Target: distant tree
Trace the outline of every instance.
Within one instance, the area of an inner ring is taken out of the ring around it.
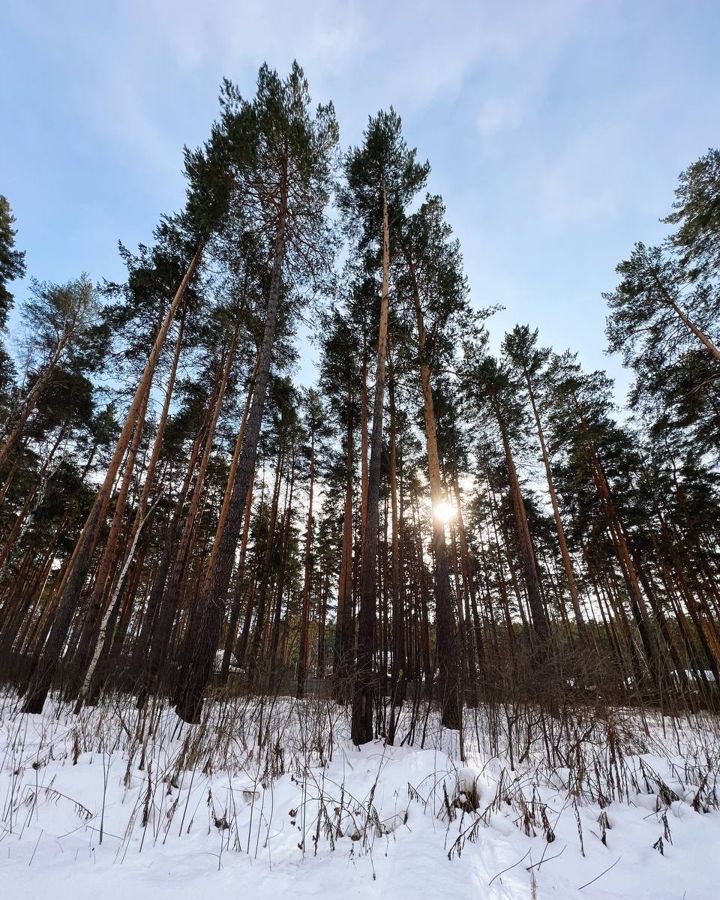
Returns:
[[[557,536],[562,558],[563,566],[578,629],[585,640],[584,618],[580,606],[579,591],[559,506],[553,473],[544,430],[540,415],[537,393],[539,380],[550,357],[551,350],[537,347],[538,332],[530,330],[529,326],[517,326],[504,337],[503,352],[510,364],[523,379],[535,424],[548,486]]]
[[[15,249],[16,230],[14,228],[15,219],[12,213],[10,205],[6,197],[0,194],[0,329],[5,327],[8,314],[13,304],[13,296],[7,288],[7,284],[25,275],[25,252]]]
[[[551,358],[549,373],[552,394],[550,420],[556,445],[564,446],[577,484],[588,483],[594,491],[594,506],[612,543],[626,587],[633,618],[642,642],[651,681],[657,686],[663,674],[664,663],[648,607],[648,601],[644,592],[628,524],[628,505],[623,509],[623,500],[627,493],[627,482],[631,474],[630,461],[634,457],[630,438],[612,419],[611,380],[602,372],[585,373],[571,353]]]
[[[620,263],[615,270],[623,277],[615,291],[602,294],[610,308],[607,327],[610,351],[622,351],[627,365],[639,366],[651,357],[671,358],[682,347],[687,346],[689,335],[698,342],[720,363],[720,350],[709,329],[716,326],[720,312],[720,293],[712,285],[705,282],[688,285],[683,267],[659,247],[649,247],[637,242],[629,259]]]
[[[304,396],[304,423],[307,434],[308,496],[305,541],[305,562],[303,582],[297,678],[297,697],[304,696],[307,673],[309,668],[310,644],[309,628],[310,624],[310,610],[314,561],[314,532],[315,524],[314,515],[315,487],[317,471],[317,453],[320,441],[327,432],[325,421],[326,412],[320,396],[316,390],[308,389]]]
[[[482,348],[468,347],[464,373],[465,389],[469,396],[475,400],[479,411],[486,410],[495,421],[500,437],[509,486],[516,533],[532,622],[537,641],[538,659],[547,660],[549,653],[551,632],[541,586],[536,554],[512,445],[512,439],[523,433],[525,416],[518,395],[518,385],[508,368],[501,364],[492,356],[483,354]]]
[[[680,226],[670,239],[670,244],[680,255],[681,262],[693,280],[702,277],[718,278],[720,274],[720,150],[710,148],[707,153],[688,167],[680,176],[678,186],[675,191],[674,211],[663,220],[667,223]]]
[[[338,700],[344,700],[352,667],[353,645],[352,596],[353,508],[356,462],[356,434],[359,416],[358,402],[360,373],[361,342],[348,315],[334,307],[321,319],[320,387],[328,405],[330,426],[336,431],[341,459],[337,466],[342,484],[342,532],[337,593],[337,608],[333,660],[333,674],[335,678],[335,693]]]
[[[99,300],[95,288],[85,275],[64,285],[33,282],[30,296],[24,305],[23,312],[28,338],[27,345],[28,357],[27,388],[11,415],[0,445],[0,467],[5,462],[22,434],[29,419],[60,366],[67,371],[80,371],[99,366],[102,359],[106,334],[99,321]]]

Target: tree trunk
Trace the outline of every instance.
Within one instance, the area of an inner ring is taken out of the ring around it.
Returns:
[[[115,508],[108,535],[96,573],[92,592],[87,608],[75,655],[72,671],[68,673],[65,700],[75,696],[80,686],[95,634],[102,613],[108,579],[117,562],[117,553],[127,500],[142,435],[142,427],[147,407],[147,401],[142,405],[126,460],[115,503]]]
[[[312,431],[309,467],[309,492],[306,528],[304,577],[302,596],[301,625],[297,677],[297,697],[302,698],[305,694],[305,684],[309,662],[310,649],[309,644],[310,605],[311,595],[313,559],[313,511],[315,468],[315,435]]]
[[[154,636],[155,647],[151,651],[156,658],[165,658],[171,637],[172,624],[181,605],[184,583],[200,513],[200,506],[205,490],[205,482],[214,443],[215,434],[234,358],[238,335],[237,328],[225,357],[222,361],[219,376],[210,406],[211,413],[202,456],[174,563],[167,581],[158,616],[158,623]]]
[[[36,666],[25,697],[23,712],[36,713],[41,712],[62,653],[74,612],[102,529],[114,482],[138,420],[141,409],[147,401],[156,367],[169,329],[202,256],[204,244],[200,243],[176,292],[158,332],[126,417],[125,422],[104,479],[76,544],[58,600],[55,616],[45,645]]]
[[[235,594],[229,619],[220,674],[220,684],[226,684],[231,662],[237,636],[237,629],[243,596],[244,578],[252,509],[252,498],[254,482],[254,472],[250,482],[250,488],[244,516],[239,560],[236,572],[236,579]]]
[[[23,505],[15,520],[11,529],[0,550],[0,577],[2,577],[7,562],[11,552],[26,532],[35,511],[43,498],[45,488],[48,478],[48,470],[56,452],[67,432],[67,423],[64,423],[60,429],[58,435],[37,476],[37,482],[28,493]]]
[[[48,362],[44,365],[35,382],[25,399],[15,422],[0,448],[0,468],[4,464],[21,435],[25,425],[38,403],[67,346],[75,333],[75,328],[69,328],[64,331],[58,340],[58,344]]]
[[[266,621],[267,601],[271,586],[273,563],[282,535],[278,534],[277,523],[282,480],[285,463],[286,448],[282,444],[279,450],[267,534],[267,540],[259,582],[259,590],[257,594],[255,624],[246,666],[252,671],[251,680],[256,680],[259,673],[258,666],[260,662],[263,633]],[[251,608],[249,604],[246,619],[247,628],[244,632],[244,645],[247,646],[247,639],[245,635],[249,630]],[[293,445],[293,464],[295,449]],[[246,662],[244,657],[240,663]]]
[[[348,416],[346,436],[346,479],[343,521],[343,535],[338,590],[335,643],[333,662],[333,672],[335,683],[335,697],[338,702],[346,702],[348,694],[348,682],[351,670],[352,643],[352,575],[353,513],[354,449],[353,392],[350,386],[348,400]]]
[[[370,444],[370,459],[368,471],[366,517],[363,531],[360,582],[360,600],[356,672],[353,696],[351,738],[356,745],[367,743],[373,739],[373,698],[374,694],[373,669],[374,636],[376,624],[377,555],[384,399],[388,327],[389,294],[389,229],[386,191],[383,186],[382,287],[377,352],[372,432]]]
[[[193,443],[183,483],[179,491],[171,519],[163,534],[161,545],[162,550],[152,582],[134,652],[140,673],[137,706],[143,709],[149,690],[155,688],[157,678],[163,659],[157,651],[158,646],[153,637],[157,631],[164,632],[165,628],[163,624],[158,627],[163,609],[162,603],[169,571],[173,558],[173,554],[177,549],[177,536],[181,521],[183,509],[189,493],[193,475],[202,446],[203,430],[201,429],[196,436]]]
[[[391,511],[391,565],[392,635],[391,697],[393,708],[391,715],[391,726],[388,736],[389,743],[393,743],[396,720],[394,707],[402,705],[406,692],[406,673],[405,624],[401,590],[400,519],[398,509],[397,440],[394,371],[392,364],[389,368],[388,386],[390,413],[390,489]]]
[[[88,694],[106,639],[111,618],[115,611],[125,578],[132,562],[142,529],[148,519],[152,514],[154,506],[146,515],[133,534],[131,545],[126,556],[124,564],[110,600],[101,621],[93,652],[82,683],[74,710],[75,714],[79,713]]]
[[[295,445],[293,445],[290,466],[290,481],[281,534],[281,561],[276,593],[270,651],[270,673],[273,684],[278,684],[281,673],[281,668],[278,664],[278,652],[282,619],[282,604],[287,568],[294,492],[296,451]]]
[[[330,569],[326,562],[326,567],[321,576],[321,585],[318,622],[318,642],[316,672],[317,677],[321,679],[325,677],[326,671],[326,657],[325,648],[327,615],[330,575]]]
[[[600,461],[593,450],[592,452],[591,467],[593,476],[612,539],[616,549],[620,566],[628,591],[632,611],[647,658],[649,672],[653,685],[659,685],[663,667],[656,641],[653,634],[648,614],[640,588],[637,572],[631,556],[624,530],[617,515],[605,473]]]
[[[526,368],[524,374],[534,418],[543,460],[556,530],[566,579],[581,641],[586,648],[590,647],[580,604],[579,593],[567,542],[564,526],[561,518],[552,470],[541,421],[537,407],[533,387],[529,373]]]
[[[282,265],[284,256],[287,198],[283,194],[274,246],[273,263],[263,338],[257,364],[257,376],[234,486],[229,505],[224,529],[217,539],[218,547],[201,589],[195,620],[190,622],[188,637],[190,644],[180,679],[181,693],[176,708],[181,718],[188,722],[199,722],[202,710],[203,692],[211,674],[225,613],[225,603],[233,567],[235,553],[252,477],[254,472],[264,404],[269,382],[282,285]]]
[[[720,362],[720,349],[714,343],[687,315],[675,301],[672,296],[666,289],[656,274],[653,273],[654,280],[666,303],[689,330],[711,354],[716,360]]]
[[[458,635],[450,583],[449,560],[445,534],[445,522],[438,513],[444,498],[437,441],[436,426],[430,368],[427,351],[424,320],[413,263],[410,255],[406,254],[413,284],[413,301],[415,310],[419,356],[429,480],[432,506],[433,550],[435,577],[437,646],[436,664],[440,671],[440,696],[442,708],[442,725],[452,729],[461,729],[463,700],[460,673]]]
[[[155,479],[155,474],[169,415],[170,404],[174,388],[183,340],[185,317],[183,308],[177,337],[162,409],[156,432],[141,494],[129,538],[129,550],[112,593],[112,597],[103,619],[105,633],[114,610],[115,605],[118,601],[138,543],[140,533],[148,517],[147,510],[150,495]],[[102,633],[97,638],[91,664],[94,673],[101,653],[106,635]],[[76,706],[77,713],[87,696],[93,673],[86,674],[85,682]],[[85,654],[79,656],[79,662],[84,662]]]
[[[516,468],[503,416],[495,395],[490,392],[491,401],[500,431],[510,488],[510,492],[523,570],[528,597],[528,602],[533,625],[538,641],[539,660],[545,660],[549,651],[550,629],[543,602],[533,543]]]

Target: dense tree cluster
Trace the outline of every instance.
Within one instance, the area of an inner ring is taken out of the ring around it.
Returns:
[[[554,706],[570,696],[677,706],[717,706],[720,677],[720,458],[720,152],[712,150],[682,173],[663,246],[636,245],[618,268],[618,286],[606,295],[608,342],[634,374],[629,416],[615,406],[613,384],[603,371],[585,371],[575,354],[544,348],[532,327],[518,324],[492,354],[486,325],[493,311],[471,300],[459,248],[440,197],[426,192],[432,173],[403,137],[400,117],[391,109],[370,118],[360,145],[342,153],[332,105],[313,107],[302,70],[295,63],[285,78],[263,65],[251,100],[225,81],[217,120],[205,145],[185,152],[186,204],[179,213],[161,218],[151,246],[121,250],[128,274],[123,283],[95,285],[84,275],[64,285],[32,281],[19,304],[22,322],[0,348],[0,676],[18,689],[25,712],[39,712],[52,690],[81,708],[114,691],[132,692],[140,707],[167,697],[185,721],[199,722],[210,691],[328,691],[352,708],[353,739],[362,744],[380,733],[393,741],[397,709],[426,695],[440,706],[444,725],[458,729],[464,705],[510,695]],[[0,196],[0,327],[6,329],[13,281],[26,274],[9,203]],[[319,351],[318,386],[302,389],[293,380],[300,327],[309,324]]]

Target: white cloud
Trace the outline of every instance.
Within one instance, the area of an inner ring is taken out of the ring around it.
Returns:
[[[102,4],[80,3],[64,5],[62,15],[48,16],[32,4],[15,2],[11,13],[45,57],[52,58],[60,76],[68,82],[73,113],[101,135],[121,143],[155,169],[171,166],[176,173],[179,129],[168,115],[167,103],[183,119],[182,95],[191,106],[197,93],[214,96],[222,74],[241,81],[249,92],[254,74],[263,59],[283,70],[294,57],[305,67],[316,97],[334,96],[342,118],[365,121],[367,114],[392,102],[401,110],[417,111],[461,91],[471,75],[480,72],[479,93],[475,99],[478,125],[485,136],[519,125],[547,70],[547,62],[571,32],[587,0],[546,0],[537,3],[454,0],[442,4],[432,0],[389,2],[378,0],[317,0],[311,3],[220,0],[135,0],[115,8]],[[498,68],[504,73],[501,84],[494,81],[491,73]]]

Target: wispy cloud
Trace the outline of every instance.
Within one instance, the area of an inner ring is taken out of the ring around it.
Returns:
[[[358,141],[369,114],[392,103],[404,117],[407,138],[434,164],[430,187],[443,193],[462,247],[478,304],[505,302],[510,317],[532,321],[560,343],[592,345],[600,359],[603,341],[600,291],[611,286],[613,267],[635,238],[653,240],[679,170],[718,139],[714,114],[720,100],[720,65],[715,44],[720,21],[717,4],[667,0],[505,0],[311,0],[127,0],[123,3],[5,0],[0,11],[0,54],[7,60],[0,88],[0,118],[9,137],[0,147],[3,190],[13,190],[33,265],[42,273],[71,275],[87,268],[103,275],[116,261],[115,240],[146,240],[159,212],[174,208],[182,200],[181,145],[203,141],[215,112],[220,77],[228,75],[250,95],[259,64],[264,60],[284,71],[294,57],[306,68],[314,98],[336,101],[343,144]]]
[[[327,0],[306,4],[285,0],[263,3],[228,0],[135,0],[114,9],[84,3],[66,4],[62,16],[49,16],[41,4],[11,3],[11,17],[61,79],[66,79],[72,112],[97,131],[141,154],[150,165],[165,165],[169,154],[176,151],[176,129],[167,114],[168,106],[183,118],[182,96],[191,107],[199,92],[214,91],[223,73],[248,82],[263,59],[283,69],[294,56],[306,67],[318,95],[332,90],[350,118],[362,104],[362,115],[390,102],[413,111],[458,93],[476,73],[481,72],[476,118],[485,136],[507,127],[517,127],[553,52],[567,40],[586,0],[547,0],[541,3],[458,0],[441,5],[433,0],[418,2],[334,2]],[[499,67],[510,76],[501,85],[493,74]]]

